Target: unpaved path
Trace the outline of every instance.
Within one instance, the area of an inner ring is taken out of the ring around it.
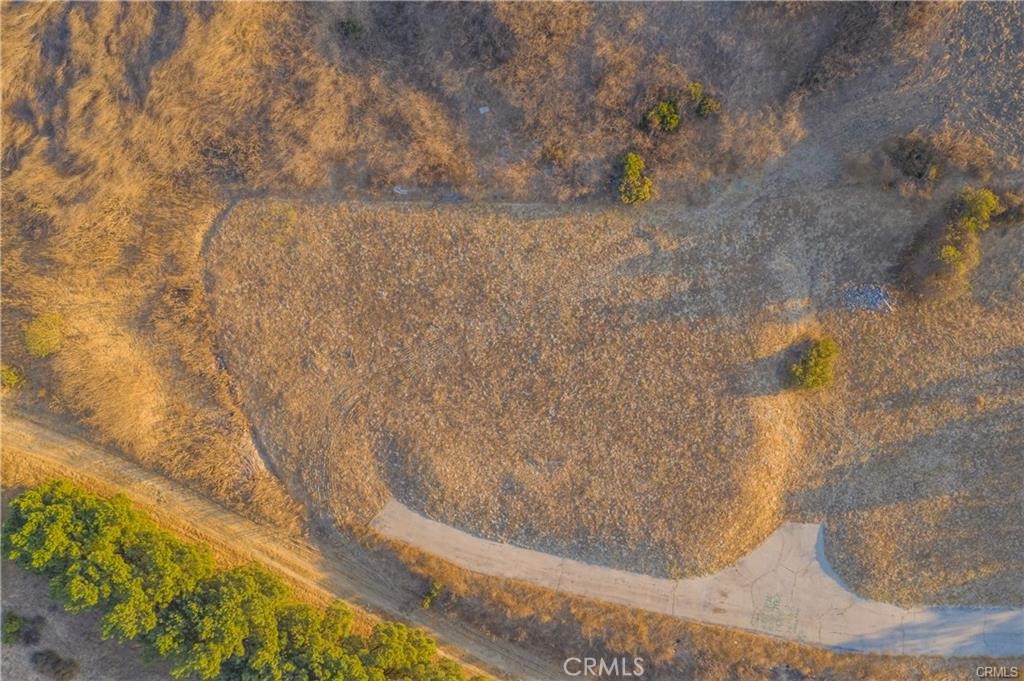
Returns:
[[[235,554],[258,561],[318,598],[341,598],[377,614],[399,619],[426,630],[439,641],[444,653],[460,661],[469,671],[511,680],[550,681],[564,676],[561,669],[514,646],[418,606],[422,595],[383,580],[373,568],[340,551],[326,551],[299,537],[288,535],[269,527],[254,523],[171,480],[79,438],[55,431],[52,427],[4,409],[2,427],[3,460],[42,469],[46,474],[59,475],[123,493],[166,525],[188,536],[197,538]]]
[[[528,582],[553,590],[707,623],[742,629],[836,650],[912,655],[1004,657],[1024,654],[1024,609],[945,607],[903,609],[894,605],[864,600],[844,587],[832,573],[824,554],[822,525],[784,522],[763,544],[730,568],[706,577],[672,580],[607,568],[483,539],[421,516],[392,499],[373,521],[373,527],[380,533],[442,557],[462,567],[480,573]]]

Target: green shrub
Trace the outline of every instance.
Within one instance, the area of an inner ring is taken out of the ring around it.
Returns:
[[[665,132],[673,132],[677,130],[680,122],[680,118],[678,106],[675,100],[670,99],[660,101],[653,107],[648,112],[645,119],[649,129]]]
[[[804,389],[812,389],[826,387],[833,382],[833,364],[838,352],[838,347],[833,339],[826,337],[814,342],[801,359],[791,367],[791,375],[797,387]]]
[[[422,600],[422,607],[425,609],[429,609],[432,605],[434,601],[441,593],[444,587],[441,583],[434,581],[433,580],[428,591],[424,596]]]
[[[363,26],[357,21],[350,18],[336,20],[335,30],[338,35],[345,38],[353,38],[357,39],[361,37],[363,33]]]
[[[687,92],[691,102],[696,105],[703,99],[704,87],[702,83],[698,81],[692,81],[686,87]]]
[[[24,625],[24,621],[20,616],[13,612],[5,612],[3,616],[2,623],[2,643],[7,644],[15,643],[20,640],[22,630]]]
[[[990,190],[985,188],[979,189],[967,187],[960,194],[954,204],[954,214],[957,219],[957,226],[967,231],[983,231],[988,229],[992,216],[1002,212],[1002,207],[998,197]]]
[[[24,383],[24,375],[20,368],[4,364],[0,366],[0,384],[5,389],[12,390],[20,388]]]
[[[49,313],[38,316],[25,326],[25,344],[30,354],[36,357],[45,357],[58,351],[63,341],[63,320],[60,314],[54,313]]]
[[[650,199],[652,195],[653,185],[652,180],[644,174],[646,164],[638,154],[631,152],[624,157],[622,169],[622,177],[619,187],[619,198],[625,204],[630,205],[646,201]]]
[[[953,267],[962,267],[964,260],[964,255],[962,251],[954,245],[950,244],[946,244],[940,248],[938,256],[939,260],[945,265]]]
[[[713,97],[705,95],[698,104],[697,109],[697,114],[703,118],[707,118],[719,112],[721,108],[720,103]]]

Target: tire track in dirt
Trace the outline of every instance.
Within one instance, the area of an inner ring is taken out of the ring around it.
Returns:
[[[267,526],[259,525],[165,477],[95,445],[5,408],[3,413],[2,452],[5,470],[24,467],[53,476],[60,476],[110,492],[122,493],[170,528],[190,538],[204,541],[219,549],[260,562],[318,600],[341,598],[373,614],[398,619],[425,630],[438,641],[443,654],[460,662],[470,672],[506,679],[549,681],[562,676],[561,668],[546,662],[516,646],[493,638],[477,630],[419,606],[420,594],[396,584],[382,582],[380,569],[337,548],[317,546],[305,539]]]

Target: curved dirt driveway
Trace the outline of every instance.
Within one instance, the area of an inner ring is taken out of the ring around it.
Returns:
[[[940,607],[904,609],[890,604],[868,601],[847,590],[831,571],[824,554],[823,530],[820,524],[784,523],[760,546],[728,569],[702,578],[672,580],[607,568],[483,539],[426,518],[392,499],[371,524],[378,532],[476,572],[523,581],[562,592],[707,623],[745,630],[836,650],[911,655],[1003,657],[1024,654],[1024,609]]]

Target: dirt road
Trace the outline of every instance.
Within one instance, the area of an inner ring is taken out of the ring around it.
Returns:
[[[421,594],[383,581],[372,565],[365,564],[340,551],[327,551],[305,540],[250,521],[171,480],[79,438],[54,431],[53,427],[4,410],[2,424],[2,449],[5,466],[11,463],[123,493],[166,525],[181,533],[262,563],[302,589],[322,598],[338,597],[378,615],[399,619],[429,631],[438,641],[444,653],[458,660],[470,671],[509,680],[551,681],[565,676],[560,667],[503,641],[495,640],[478,631],[420,607]]]

